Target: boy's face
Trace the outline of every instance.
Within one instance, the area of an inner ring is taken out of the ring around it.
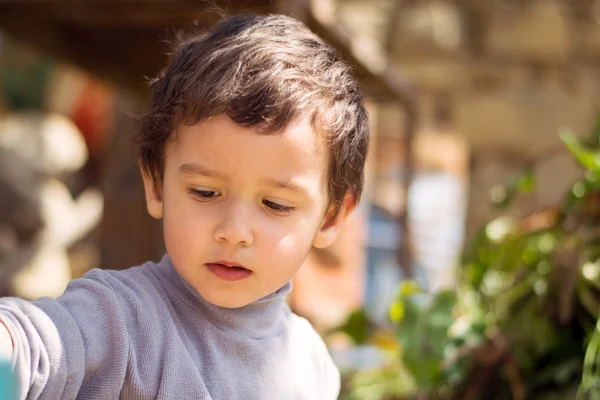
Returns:
[[[353,206],[352,196],[347,196],[338,215],[332,218],[333,212],[327,193],[327,153],[314,132],[308,119],[299,119],[280,134],[261,134],[235,123],[225,115],[220,115],[191,126],[181,126],[166,143],[164,177],[160,188],[155,188],[145,175],[146,198],[149,213],[156,218],[163,218],[164,233],[166,248],[177,271],[206,301],[228,308],[241,307],[276,291],[292,278],[302,264],[311,246],[326,247],[332,243],[340,229],[343,221]]]

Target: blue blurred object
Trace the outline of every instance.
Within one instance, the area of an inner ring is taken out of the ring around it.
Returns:
[[[17,399],[16,388],[16,379],[14,375],[11,370],[11,365],[8,361],[0,360],[0,400],[13,400]]]

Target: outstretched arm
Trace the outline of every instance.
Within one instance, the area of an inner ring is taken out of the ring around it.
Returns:
[[[8,347],[12,366],[17,382],[17,391],[20,397],[47,399],[76,398],[80,390],[96,394],[98,398],[118,398],[126,371],[129,339],[121,303],[114,291],[103,283],[103,277],[106,273],[95,272],[87,275],[88,277],[72,281],[63,295],[57,299],[43,298],[31,303],[17,298],[0,298],[0,350]]]

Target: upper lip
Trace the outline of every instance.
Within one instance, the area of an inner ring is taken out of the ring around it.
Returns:
[[[222,260],[218,260],[220,261],[211,262],[211,264],[218,264],[223,265],[227,267],[238,267],[248,269],[246,268],[238,262],[232,261]]]

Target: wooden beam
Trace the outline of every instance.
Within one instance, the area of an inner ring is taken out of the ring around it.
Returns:
[[[0,14],[12,18],[27,15],[28,19],[45,22],[66,23],[70,25],[91,28],[96,27],[100,28],[129,27],[171,28],[179,26],[190,26],[209,27],[222,17],[217,11],[208,10],[199,3],[195,3],[196,7],[165,7],[165,3],[160,3],[161,7],[139,7],[136,3],[105,7],[99,7],[95,4],[91,7],[55,8],[37,8],[31,7],[31,3],[25,1],[24,5],[19,6],[8,3],[0,3]],[[269,8],[258,5],[237,11],[261,14],[267,13]],[[226,12],[226,14],[233,14],[238,12]]]
[[[414,100],[415,88],[395,71],[389,63],[386,56],[383,60],[369,59],[370,55],[365,56],[357,45],[356,38],[352,38],[345,28],[333,18],[319,13],[316,3],[312,0],[310,10],[307,14],[306,22],[317,34],[337,48],[345,59],[352,64],[364,90],[367,94],[379,101],[398,101],[409,115],[414,114],[416,105]]]
[[[231,0],[215,2],[192,0],[2,0],[0,4],[0,14],[27,14],[30,19],[80,22],[84,23],[97,21],[114,20],[144,21],[146,19],[156,20],[166,24],[174,20],[192,21],[196,19],[208,18],[208,21],[218,19],[214,16],[226,14],[235,14],[244,12],[265,13],[272,10],[271,4],[273,0]]]
[[[54,56],[75,64],[102,78],[107,79],[129,90],[141,93],[146,91],[145,77],[154,76],[165,63],[167,47],[161,48],[159,42],[165,39],[167,29],[174,30],[190,26],[193,20],[201,27],[208,27],[218,20],[219,15],[209,10],[207,4],[189,0],[167,1],[135,0],[126,1],[116,0],[5,0],[0,3],[0,25],[8,33],[45,51]],[[367,94],[380,100],[399,100],[408,111],[412,108],[411,89],[389,66],[378,67],[355,48],[351,36],[339,25],[325,20],[314,12],[307,12],[305,22],[341,51],[346,59],[353,64],[364,89]],[[296,14],[304,14],[301,9],[307,7],[308,0],[295,0],[293,8],[268,0],[228,0],[227,9],[232,12],[244,11],[263,13],[278,11],[274,7]]]
[[[145,76],[152,76],[162,65],[166,57],[159,52],[160,46],[155,45],[158,38],[157,34],[152,31],[100,31],[80,29],[64,26],[59,26],[23,18],[7,18],[5,14],[0,14],[0,25],[5,32],[42,50],[46,53],[61,60],[71,63],[88,71],[102,80],[111,82],[128,91],[138,94],[147,92]],[[123,37],[127,38],[128,43],[124,42]],[[153,57],[144,57],[150,53]]]

